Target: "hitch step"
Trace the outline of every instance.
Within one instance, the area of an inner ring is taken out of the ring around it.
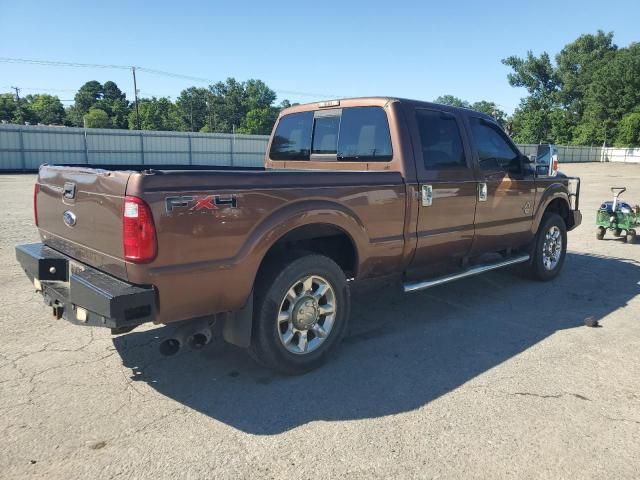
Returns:
[[[409,293],[426,289],[449,282],[476,275],[492,270],[528,261],[531,257],[527,254],[516,256],[495,263],[476,265],[457,273],[428,280],[413,282],[408,282],[403,285],[403,289],[405,293]]]

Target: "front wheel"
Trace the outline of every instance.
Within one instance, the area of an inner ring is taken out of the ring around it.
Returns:
[[[256,286],[256,299],[252,338],[250,352],[256,360],[268,367],[286,374],[300,374],[318,367],[334,352],[345,334],[350,311],[350,296],[344,272],[334,261],[327,257],[315,254],[302,254],[289,261],[273,262],[260,273]]]
[[[534,246],[530,263],[530,272],[534,278],[543,281],[547,281],[556,277],[561,270],[566,256],[567,236],[566,225],[563,218],[557,214],[553,213],[547,213],[543,217],[535,239]]]

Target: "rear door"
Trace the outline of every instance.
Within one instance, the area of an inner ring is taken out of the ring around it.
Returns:
[[[515,248],[524,245],[533,238],[531,228],[535,206],[535,172],[522,163],[522,155],[500,126],[494,122],[478,116],[470,115],[468,119],[470,128],[472,146],[477,160],[479,188],[481,195],[476,210],[476,227],[473,254],[497,251],[508,248]]]
[[[122,210],[128,180],[131,172],[121,171],[111,171],[79,167],[43,166],[40,170],[38,180],[38,192],[35,200],[38,213],[38,227],[44,243],[59,251],[82,262],[105,271],[121,278],[126,278],[126,271],[123,259],[122,224]]]
[[[416,108],[413,114],[412,128],[416,167],[421,196],[417,224],[417,247],[411,268],[418,268],[444,263],[456,263],[470,251],[474,235],[474,221],[477,198],[477,184],[468,143],[463,135],[462,122],[458,114],[434,108]]]

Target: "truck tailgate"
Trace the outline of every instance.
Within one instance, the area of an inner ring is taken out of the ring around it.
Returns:
[[[133,171],[109,171],[96,168],[53,166],[45,166],[40,167],[36,196],[34,200],[37,209],[38,225],[43,242],[47,245],[81,262],[102,270],[122,279],[126,279],[126,265],[123,258],[122,225],[122,209],[128,180]]]

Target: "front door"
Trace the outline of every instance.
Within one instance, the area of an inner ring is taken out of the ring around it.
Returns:
[[[435,274],[437,264],[459,265],[460,259],[469,253],[474,235],[474,220],[477,197],[477,185],[472,164],[469,146],[462,135],[461,120],[457,114],[443,110],[418,108],[414,110],[415,122],[410,122],[415,130],[413,135],[417,174],[420,191],[420,200],[417,227],[417,245],[411,269],[422,269],[426,267]]]
[[[478,254],[523,246],[533,238],[531,229],[535,207],[535,171],[524,163],[520,152],[499,125],[484,118],[471,116],[468,117],[474,154],[477,158],[480,199],[476,208],[475,227],[475,237],[472,250],[472,254]]]

